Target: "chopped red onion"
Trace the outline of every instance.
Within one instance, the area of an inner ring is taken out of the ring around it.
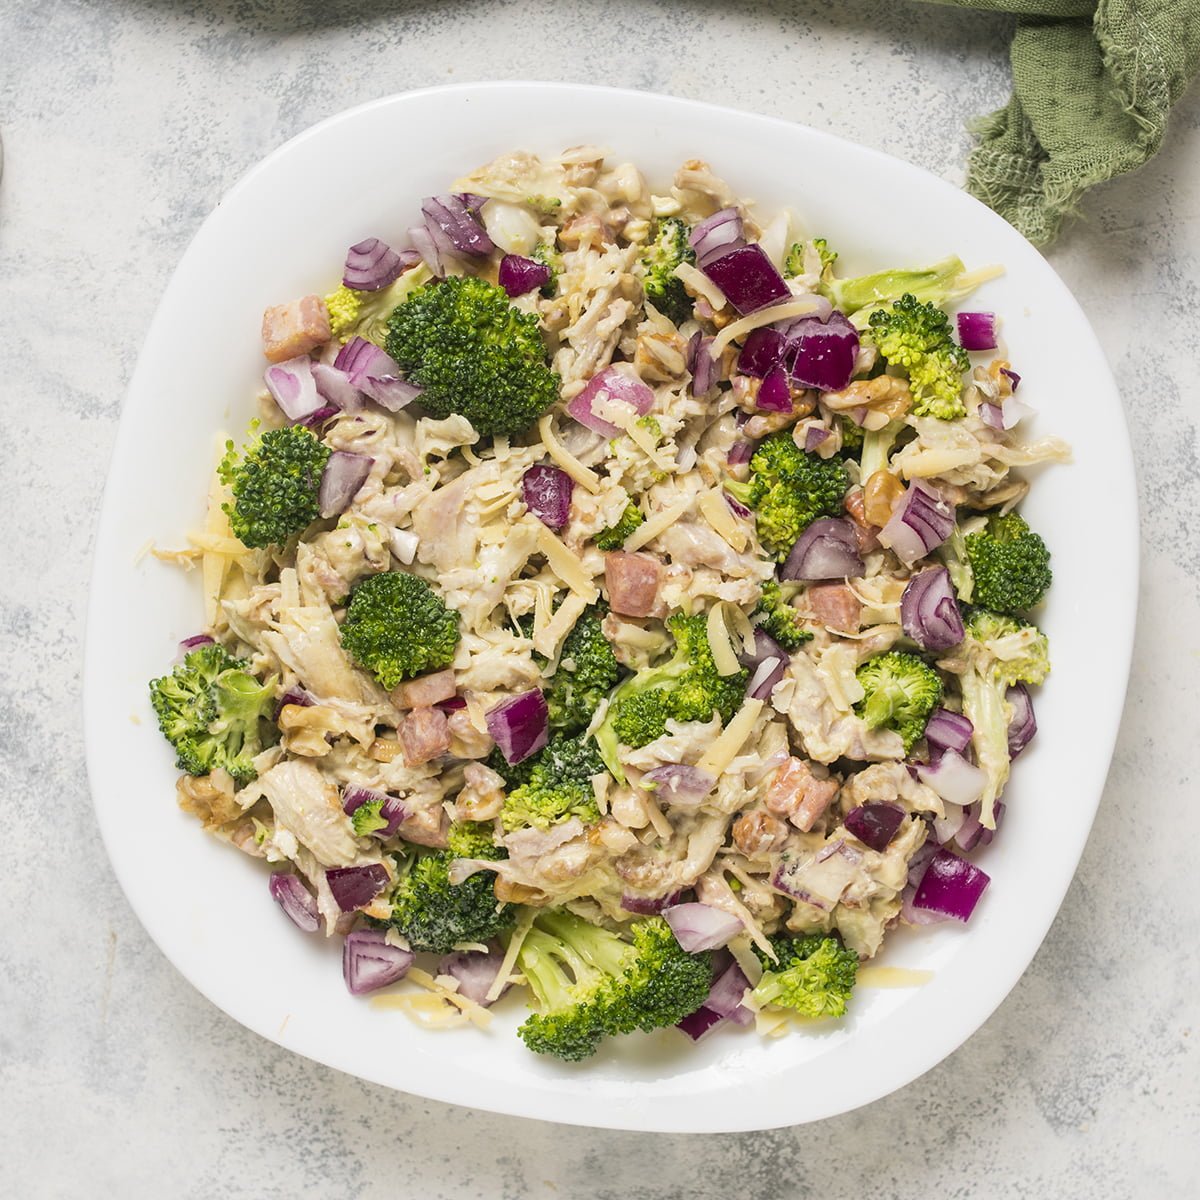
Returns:
[[[749,244],[730,249],[715,256],[700,260],[700,269],[714,282],[737,311],[744,316],[782,300],[791,298],[791,293],[782,276],[759,244]]]
[[[766,412],[791,413],[793,406],[792,399],[786,370],[781,366],[775,366],[768,371],[759,389],[756,399],[756,409]]]
[[[362,805],[377,801],[382,802],[387,794],[356,785],[348,785],[344,787],[342,795],[343,811],[350,816]]]
[[[404,262],[399,254],[378,238],[370,237],[352,246],[347,253],[343,277],[344,286],[353,290],[373,292],[381,290],[393,282],[405,269]]]
[[[1002,409],[999,405],[989,402],[982,402],[979,408],[979,415],[984,424],[996,430],[1004,430]]]
[[[903,921],[914,926],[924,926],[943,923],[951,918],[928,910],[914,908],[913,903],[916,892],[917,885],[910,883],[902,890],[902,905],[900,914]],[[936,842],[931,839],[925,843],[934,852],[938,848]]]
[[[727,463],[732,466],[741,465],[749,462],[755,450],[752,442],[741,440],[732,445],[727,454]],[[742,508],[746,507],[736,502]],[[727,499],[733,499],[727,495]]]
[[[808,452],[813,452],[832,435],[830,430],[812,424],[806,429],[804,449]]]
[[[905,818],[905,811],[897,805],[884,802],[877,803],[871,802],[854,808],[847,813],[844,822],[846,829],[873,851],[882,852],[894,838]]]
[[[597,414],[596,405],[604,401],[620,401],[632,407],[638,417],[649,412],[654,402],[654,393],[639,377],[614,367],[608,367],[593,376],[584,389],[566,405],[567,413],[586,428],[610,438],[618,436],[623,430]]]
[[[314,698],[305,691],[298,688],[290,688],[278,699],[272,720],[278,721],[283,708],[289,705],[295,705],[307,708],[315,703]]]
[[[742,931],[744,927],[740,918],[715,907],[697,902],[690,902],[672,906],[664,910],[662,915],[672,930],[679,945],[688,953],[697,953],[722,947],[732,938]]]
[[[924,735],[933,754],[950,749],[962,754],[970,746],[973,733],[973,725],[967,717],[959,713],[955,713],[943,708],[937,708],[931,715],[926,725]]]
[[[1023,402],[1011,396],[1004,399],[1001,404],[985,402],[980,405],[979,411],[980,419],[991,428],[1002,431],[1011,429],[1023,419],[1033,414],[1035,410]]]
[[[523,499],[527,507],[544,525],[553,530],[559,530],[568,523],[574,483],[570,476],[558,467],[547,465],[534,465],[527,469],[522,480]]]
[[[708,1032],[717,1025],[721,1023],[724,1018],[704,1005],[677,1021],[676,1027],[685,1033],[694,1042],[698,1041]]]
[[[901,624],[906,635],[926,651],[942,651],[958,645],[963,641],[965,630],[957,598],[946,567],[940,566],[920,572],[908,581],[901,598]]]
[[[328,363],[316,362],[312,366],[312,372],[318,393],[331,405],[342,411],[351,412],[360,410],[363,406],[363,400],[360,390],[351,380],[348,372]]]
[[[913,908],[931,911],[964,922],[970,918],[979,900],[990,881],[990,877],[975,865],[942,848],[932,858],[916,890],[913,900]]]
[[[388,884],[389,878],[387,869],[379,862],[360,866],[329,868],[326,872],[326,878],[335,901],[343,912],[352,912],[370,903]]]
[[[917,765],[917,774],[921,781],[931,788],[942,800],[965,807],[980,799],[986,782],[986,775],[979,767],[971,763],[961,754],[953,750],[945,750],[935,761]]]
[[[1037,724],[1031,697],[1025,684],[1018,684],[1008,689],[1006,699],[1011,709],[1011,715],[1008,726],[1007,740],[1010,760],[1016,758],[1027,746],[1037,732]]]
[[[318,499],[320,514],[324,519],[338,516],[348,508],[353,498],[364,484],[374,463],[374,458],[341,450],[332,453],[326,463],[319,486]]]
[[[181,641],[178,646],[178,661],[182,660],[188,653],[203,646],[215,644],[215,639],[205,634],[189,636]]]
[[[962,820],[958,828],[952,836],[959,848],[965,852],[972,850],[982,841],[981,836],[984,831],[981,821],[981,804],[977,802],[961,810]]]
[[[466,699],[461,696],[455,696],[437,703],[435,706],[446,712],[450,712],[460,710],[466,708],[467,704]]]
[[[538,688],[509,698],[492,708],[484,715],[487,729],[509,765],[515,765],[544,748],[548,739],[548,707],[543,693]]]
[[[947,540],[953,531],[955,522],[955,508],[945,500],[935,488],[921,480],[914,480],[879,534],[880,541],[892,550],[903,563],[909,565],[928,554]]]
[[[858,331],[840,312],[834,312],[825,323],[815,317],[799,319],[789,326],[789,340],[794,349],[791,365],[792,380],[797,384],[827,392],[842,390],[848,385],[854,372],[859,346]]]
[[[386,931],[377,929],[356,929],[346,936],[343,948],[343,971],[346,984],[350,992],[355,995],[365,994],[396,982],[404,976],[413,964],[415,957],[412,951],[388,943]]]
[[[715,778],[707,772],[686,764],[678,763],[668,763],[652,769],[642,777],[642,781],[655,785],[657,796],[675,805],[697,803],[710,793],[716,782]]]
[[[961,344],[967,351],[982,351],[996,348],[996,318],[993,312],[959,312],[957,316],[957,328]]]
[[[442,957],[438,965],[437,974],[453,977],[458,983],[458,993],[482,1007],[489,1007],[494,1001],[488,994],[496,979],[504,960],[503,952],[493,947],[486,951],[463,951],[450,953]],[[506,983],[499,995],[503,995],[511,985]]]
[[[442,278],[445,274],[445,265],[437,243],[425,225],[413,226],[408,231],[409,237],[421,258],[435,276]]]
[[[718,384],[718,366],[709,349],[713,339],[704,337],[698,330],[689,341],[686,354],[686,365],[692,376],[691,388],[693,396],[700,398],[709,394]]]
[[[404,565],[411,565],[415,558],[416,551],[419,545],[419,538],[412,530],[393,529],[389,536],[390,549],[395,557]]]
[[[339,414],[341,410],[333,404],[326,404],[302,420],[298,424],[317,432],[326,421]]]
[[[665,909],[678,903],[682,892],[677,891],[662,897],[651,897],[641,896],[630,893],[623,894],[621,901],[621,907],[626,911],[640,915],[656,915],[662,913]]]
[[[777,328],[770,326],[762,326],[750,331],[738,356],[737,369],[741,374],[762,378],[773,368],[785,363],[789,343],[785,334]]]
[[[849,520],[841,518],[821,518],[811,523],[794,545],[780,571],[780,577],[785,580],[820,581],[861,577],[865,569],[853,525]]]
[[[264,373],[264,382],[279,408],[290,421],[299,422],[323,406],[323,400],[317,388],[312,369],[312,362],[307,355],[300,355],[286,361],[269,366]]]
[[[400,826],[410,815],[409,810],[399,798],[391,795],[348,784],[343,790],[342,796],[344,813],[351,816],[366,803],[380,802],[379,817],[387,823],[373,832],[371,835],[382,840],[386,840],[396,835]]]
[[[498,282],[511,299],[542,288],[550,280],[551,271],[548,265],[529,258],[513,254],[505,254],[501,260],[498,273]]]
[[[360,389],[368,377],[380,378],[400,375],[399,365],[382,348],[356,334],[340,348],[332,365],[347,376],[350,383]]]
[[[968,809],[952,803],[947,802],[944,806],[944,815],[931,821],[934,837],[939,845],[945,845],[956,837],[964,823]]]
[[[738,663],[752,671],[747,687],[746,697],[753,699],[766,699],[783,676],[789,659],[788,653],[780,643],[760,627],[755,630],[755,647],[752,654],[742,649],[738,654]]]
[[[441,196],[427,198],[422,204],[421,209],[428,231],[442,253],[450,252],[477,258],[485,258],[495,250],[496,246],[459,195],[448,194]]]
[[[400,411],[422,394],[423,388],[397,375],[369,375],[361,381],[362,390],[373,400],[382,407],[392,412]]]
[[[736,208],[728,208],[719,211],[696,225],[689,235],[689,241],[696,254],[697,261],[702,267],[707,257],[718,255],[738,246],[744,245],[742,218]]]
[[[269,881],[269,892],[285,913],[300,930],[309,933],[316,932],[319,927],[319,914],[316,900],[297,875],[286,872],[276,872],[271,874]]]
[[[1010,381],[1012,391],[1015,392],[1017,389],[1021,380],[1021,376],[1011,369],[1002,367],[999,372],[1007,377]]]
[[[740,1025],[745,1025],[753,1022],[754,1014],[742,1002],[749,987],[749,981],[736,962],[730,962],[723,970],[719,969],[704,1006],[722,1017],[728,1018]]]

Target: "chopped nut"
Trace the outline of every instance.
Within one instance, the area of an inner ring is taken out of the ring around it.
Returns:
[[[380,763],[391,763],[401,752],[401,746],[397,740],[389,738],[376,738],[371,744],[367,752],[370,758]]]
[[[283,745],[287,751],[305,757],[321,757],[329,753],[331,747],[326,737],[343,731],[343,724],[335,711],[321,704],[308,706],[289,704],[282,708],[277,722],[283,734]]]
[[[180,808],[202,820],[206,828],[211,829],[233,820],[242,815],[242,809],[234,797],[233,781],[225,771],[219,770],[203,776],[182,775],[177,782],[177,801]]]
[[[768,854],[780,844],[787,836],[787,830],[785,825],[767,812],[760,809],[744,813],[735,820],[732,826],[732,838],[735,846],[749,858]]]
[[[868,380],[854,380],[842,391],[825,393],[822,397],[823,404],[833,411],[846,411],[862,407],[883,414],[890,419],[899,418],[909,411],[912,401],[908,381],[884,374]]]
[[[879,470],[872,473],[863,485],[863,515],[869,524],[882,528],[889,520],[896,505],[904,494],[904,486],[898,477],[890,471]]]
[[[514,903],[544,906],[549,900],[547,894],[536,888],[512,881],[506,880],[497,876],[494,882],[493,889],[498,900]]]

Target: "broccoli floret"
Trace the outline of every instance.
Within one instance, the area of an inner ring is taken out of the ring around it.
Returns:
[[[1023,518],[1014,512],[1006,515],[990,515],[984,530],[965,536],[965,550],[974,580],[973,600],[979,605],[998,613],[1013,614],[1031,609],[1039,603],[1051,583],[1050,553],[1041,537],[1031,530]]]
[[[966,639],[942,665],[958,674],[964,713],[973,725],[972,741],[977,763],[986,775],[980,818],[986,828],[994,828],[994,806],[1008,778],[1010,766],[1007,736],[1010,712],[1006,696],[1009,688],[1018,683],[1041,685],[1050,670],[1047,637],[1034,625],[1018,618],[972,607],[965,615]]]
[[[549,367],[537,316],[515,308],[502,288],[478,277],[454,277],[416,289],[390,316],[385,349],[408,373],[408,379],[422,387],[421,406],[434,417],[465,416],[480,435],[520,433],[536,422],[559,398],[560,379]]]
[[[385,828],[389,823],[388,819],[382,815],[381,810],[386,799],[381,797],[374,800],[362,802],[351,814],[351,823],[356,836],[365,837]]]
[[[548,267],[550,271],[550,276],[546,283],[540,288],[539,293],[542,297],[549,298],[556,294],[558,279],[564,268],[562,256],[554,246],[544,242],[538,244],[530,255],[531,259]]]
[[[757,532],[764,547],[780,561],[784,560],[801,534],[815,519],[840,515],[850,480],[844,463],[838,458],[823,459],[796,447],[789,429],[770,435],[757,448],[750,460],[750,477],[746,483],[725,482],[725,489],[755,511]]]
[[[856,678],[864,690],[864,695],[854,708],[869,728],[887,727],[901,734],[906,755],[923,733],[930,714],[940,701],[943,691],[943,683],[937,671],[922,659],[911,653],[893,651],[867,660],[857,669]]]
[[[232,490],[233,500],[222,505],[234,534],[246,546],[256,548],[281,545],[320,517],[318,496],[322,474],[332,452],[307,428],[297,425],[270,430],[244,447],[240,462],[231,439],[226,445],[226,452],[218,468],[219,479]]]
[[[908,374],[915,415],[949,420],[965,415],[965,407],[962,401],[962,376],[971,366],[966,349],[954,342],[949,318],[945,312],[931,303],[921,303],[911,294],[905,294],[890,307],[874,310],[864,336],[875,344],[890,366],[904,368]]]
[[[352,592],[345,620],[340,627],[342,645],[358,665],[372,672],[387,691],[400,683],[421,673],[446,667],[452,662],[459,637],[458,617],[423,578],[399,571],[369,576],[357,583]]]
[[[638,749],[664,734],[668,718],[680,721],[709,721],[715,710],[726,723],[741,706],[749,672],[744,669],[726,677],[718,673],[707,637],[707,616],[703,613],[687,616],[678,612],[667,619],[667,626],[676,641],[672,658],[661,665],[648,667],[627,679],[613,692],[605,719],[596,732],[596,742],[605,764],[618,781],[625,781],[618,748],[621,743]]]
[[[161,731],[177,752],[176,767],[192,775],[204,775],[221,767],[240,785],[244,785],[257,777],[252,759],[274,740],[266,724],[275,696],[274,680],[262,683],[249,672],[247,662],[230,656],[220,645],[210,644],[190,651],[171,674],[150,682],[150,698]]]
[[[784,277],[794,277],[804,275],[806,271],[807,244],[803,242],[795,242],[789,249],[785,257],[784,268]],[[827,273],[838,258],[838,252],[830,250],[826,239],[817,238],[812,240],[811,244],[819,259],[822,274]]]
[[[634,922],[629,928],[630,940],[567,912],[558,909],[538,915],[516,958],[540,1008],[517,1031],[530,1050],[575,1062],[592,1055],[604,1037],[673,1025],[704,1003],[711,981],[711,956],[707,953],[692,955],[682,951],[665,921],[657,917]]]
[[[602,611],[594,604],[584,611],[564,641],[555,673],[546,683],[543,690],[547,701],[550,729],[570,733],[581,731],[588,725],[595,710],[616,684],[620,673],[620,668],[612,648],[602,630]]]
[[[390,285],[377,291],[362,291],[351,289],[342,285],[324,298],[329,313],[332,335],[344,342],[355,336],[360,336],[381,346],[386,338],[388,317],[417,288],[430,281],[432,273],[426,265],[420,264],[405,271]]]
[[[966,295],[991,274],[983,272],[967,274],[961,259],[950,257],[926,269],[912,270],[889,270],[849,279],[835,279],[827,268],[824,273],[819,290],[830,299],[836,308],[848,316],[868,307],[896,300],[906,293],[915,296],[917,300],[944,304]]]
[[[613,551],[620,550],[625,540],[643,523],[645,518],[637,505],[630,501],[616,524],[601,531],[594,539],[597,547],[603,551]]]
[[[695,263],[695,253],[688,240],[689,228],[679,217],[671,217],[659,221],[653,240],[643,253],[645,299],[677,326],[681,325],[693,315],[693,301],[686,291],[681,280],[672,273],[682,263]]]
[[[860,456],[860,477],[864,485],[876,471],[889,471],[889,457],[900,434],[906,427],[902,420],[890,420],[879,430],[864,432]]]
[[[841,434],[841,449],[843,453],[853,455],[862,448],[866,431],[849,417],[844,414],[836,414],[837,424]]]
[[[448,849],[420,853],[394,888],[390,898],[392,909],[386,922],[402,932],[414,949],[443,953],[464,942],[482,942],[510,928],[516,920],[515,906],[496,899],[493,874],[485,871],[477,872],[456,885],[449,881],[449,865],[457,858],[499,860],[508,856],[504,849],[493,845],[489,826],[469,824],[450,827]]]
[[[840,1017],[845,1014],[848,1000],[855,985],[858,965],[857,955],[846,949],[836,937],[813,935],[795,939],[780,937],[770,939],[777,963],[757,952],[766,970],[751,996],[761,1007],[771,1006],[788,1009],[807,1017]]]
[[[753,618],[754,622],[788,651],[794,651],[814,637],[813,632],[805,628],[800,613],[785,598],[780,584],[773,579],[763,583],[759,607]]]
[[[501,822],[507,832],[531,825],[544,830],[577,815],[585,824],[594,824],[600,817],[591,782],[592,776],[605,772],[605,765],[591,739],[582,737],[569,738],[560,735],[551,739],[545,749],[535,756],[527,779],[508,792],[501,815]]]
[[[511,790],[528,783],[537,760],[537,755],[526,758],[516,764],[509,764],[497,746],[492,750],[485,761],[486,766],[500,775],[504,782],[506,790]]]

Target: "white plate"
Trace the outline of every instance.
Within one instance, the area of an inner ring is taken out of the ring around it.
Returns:
[[[1137,567],[1137,512],[1130,451],[1118,395],[1098,342],[1067,287],[1021,236],[970,196],[913,166],[801,126],[662,96],[555,84],[495,84],[453,87],[392,97],[344,113],[299,136],[255,166],[210,215],[179,264],[152,324],[125,405],[99,525],[88,628],[84,694],[89,772],[99,824],[118,877],[135,911],[164,953],[202,993],[240,1022],[282,1046],[364,1078],[438,1100],[560,1122],[657,1131],[732,1131],[812,1121],[860,1106],[915,1079],[960,1045],[997,1007],[1029,963],[1063,899],[1093,820],[1118,726],[1134,626]],[[582,1066],[563,1066],[531,1055],[511,1033],[523,1012],[518,1002],[502,1006],[491,1032],[431,1033],[345,992],[338,943],[299,935],[269,898],[261,866],[207,836],[174,803],[175,772],[148,705],[145,682],[168,668],[178,639],[195,631],[202,617],[196,579],[138,553],[150,539],[174,547],[201,516],[219,429],[243,432],[263,367],[257,331],[263,307],[334,284],[346,246],[369,234],[400,242],[420,200],[495,154],[519,146],[545,154],[582,142],[605,144],[663,186],[679,162],[698,156],[767,211],[787,204],[843,254],[840,270],[916,265],[957,252],[969,266],[1003,262],[1008,274],[979,293],[978,307],[998,310],[1024,398],[1041,410],[1035,430],[1068,436],[1078,461],[1042,472],[1024,510],[1052,547],[1056,579],[1043,623],[1051,638],[1055,673],[1037,697],[1040,737],[1016,766],[1003,833],[978,859],[994,880],[971,923],[895,935],[882,962],[933,971],[933,981],[913,990],[859,990],[849,1019],[832,1027],[765,1041],[750,1031],[720,1031],[694,1047],[673,1031],[625,1039]],[[1096,603],[1098,566],[1105,580],[1103,610]]]

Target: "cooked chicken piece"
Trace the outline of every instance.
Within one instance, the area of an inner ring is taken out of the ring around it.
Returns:
[[[311,762],[285,759],[242,790],[239,797],[246,808],[261,796],[266,799],[274,812],[277,825],[287,831],[325,867],[350,866],[364,859],[350,819],[343,810],[339,792]]]
[[[403,750],[406,766],[417,766],[431,761],[446,753],[450,746],[450,733],[446,714],[439,709],[431,707],[414,708],[398,725],[398,734]]]

